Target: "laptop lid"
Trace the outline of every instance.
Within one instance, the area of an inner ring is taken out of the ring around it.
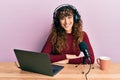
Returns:
[[[27,71],[34,72],[46,75],[53,76],[58,73],[62,68],[63,70],[63,66],[55,65],[51,64],[50,60],[48,55],[46,54],[35,52],[23,50],[18,49],[14,49],[15,54],[21,69]]]

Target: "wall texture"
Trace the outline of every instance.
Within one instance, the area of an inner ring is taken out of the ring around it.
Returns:
[[[0,0],[0,61],[15,61],[16,59],[13,50],[15,48],[33,51],[38,52],[40,52],[48,36],[51,26],[54,8],[55,9],[58,5],[63,4],[71,4],[75,6],[78,10],[80,14],[82,17],[84,29],[88,34],[95,53],[96,58],[103,55],[111,57],[112,61],[115,62],[120,62],[120,57],[119,59],[120,53],[120,47],[119,49],[120,43],[120,36],[119,38],[120,30],[120,8],[120,0],[49,0],[51,1],[45,0]]]

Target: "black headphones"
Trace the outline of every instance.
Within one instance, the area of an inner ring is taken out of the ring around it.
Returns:
[[[63,8],[67,7],[73,10],[74,16],[74,22],[79,22],[80,21],[80,17],[81,17],[78,12],[76,8],[73,6],[69,4],[63,4],[61,5],[60,5],[54,10],[53,17],[54,24],[57,26],[59,22],[58,18],[56,17],[59,10]]]

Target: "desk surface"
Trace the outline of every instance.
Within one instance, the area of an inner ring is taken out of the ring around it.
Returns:
[[[16,64],[13,62],[0,62],[0,80],[85,80],[85,75],[86,74],[82,74],[82,70],[84,70],[85,73],[88,71],[89,65],[84,65],[86,66],[80,65],[78,67],[74,67],[77,65],[73,64],[59,64],[57,65],[61,65],[65,67],[58,73],[54,76],[53,77],[40,74],[31,72],[23,71],[21,69],[17,68]],[[88,80],[120,80],[120,63],[111,63],[110,69],[109,72],[107,72],[100,70],[98,65],[96,64],[92,65],[94,66],[94,69],[91,69],[90,73],[88,75]]]

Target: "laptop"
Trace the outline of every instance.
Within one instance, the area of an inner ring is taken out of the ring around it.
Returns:
[[[64,66],[57,65],[53,64],[51,64],[49,56],[46,54],[41,53],[37,52],[30,51],[17,49],[14,49],[15,54],[21,69],[27,71],[38,73],[45,75],[52,76],[56,75],[56,74],[64,68]]]

